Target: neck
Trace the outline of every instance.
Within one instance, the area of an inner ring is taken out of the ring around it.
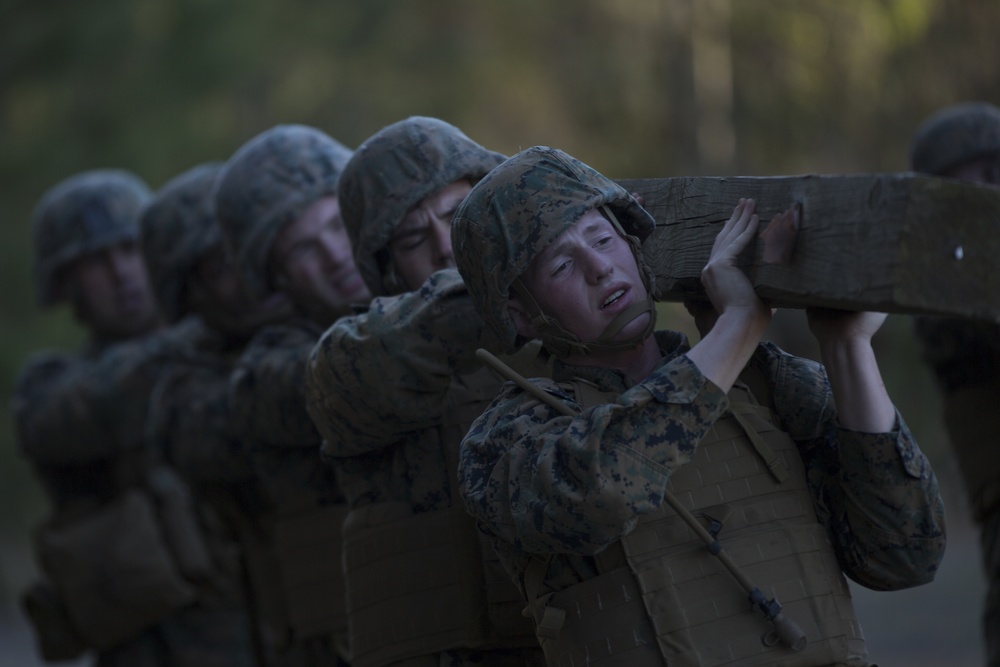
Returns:
[[[610,351],[594,353],[586,355],[571,355],[562,359],[567,365],[590,366],[606,368],[621,372],[633,383],[640,381],[650,374],[662,358],[655,336],[650,334],[637,347],[625,350]]]

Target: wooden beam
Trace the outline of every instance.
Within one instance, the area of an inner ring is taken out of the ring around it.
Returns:
[[[717,234],[741,197],[755,198],[762,230],[773,217],[795,203],[801,204],[802,216],[794,257],[789,265],[766,265],[761,262],[762,243],[757,242],[743,264],[760,295],[776,306],[799,308],[812,306],[905,313],[929,313],[1000,320],[1000,189],[908,173],[813,175],[777,177],[690,177],[618,180],[628,191],[640,194],[658,226],[644,244],[644,256],[655,274],[664,301],[704,296],[699,277]]]

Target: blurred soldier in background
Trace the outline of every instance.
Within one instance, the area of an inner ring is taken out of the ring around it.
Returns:
[[[318,129],[297,125],[280,125],[263,132],[244,144],[227,162],[216,186],[215,209],[229,250],[252,296],[262,296],[278,291],[287,295],[297,310],[284,324],[264,328],[252,339],[238,363],[230,385],[232,415],[239,440],[247,448],[262,495],[262,508],[256,519],[262,543],[246,555],[258,603],[267,620],[280,666],[347,665],[346,618],[341,560],[341,530],[346,509],[333,469],[320,458],[321,438],[305,410],[304,379],[306,358],[324,329],[354,305],[366,303],[370,296],[354,265],[349,242],[340,215],[336,189],[340,173],[351,152]]]
[[[944,420],[952,449],[955,454],[975,521],[981,526],[981,552],[988,583],[983,621],[988,665],[1000,665],[1000,447],[996,446],[1000,424],[1000,325],[988,321],[922,316],[914,319],[916,333],[924,360],[932,370],[943,401]],[[1000,108],[984,102],[970,102],[947,107],[930,116],[915,132],[910,148],[910,166],[917,172],[992,186],[1000,186]]]
[[[108,434],[117,427],[116,415],[96,413],[86,397],[119,382],[118,368],[130,368],[134,350],[121,350],[159,327],[161,320],[137,242],[139,212],[151,196],[147,186],[133,174],[116,170],[97,170],[70,177],[47,192],[36,207],[33,220],[37,288],[42,306],[68,301],[91,340],[79,355],[42,353],[30,361],[20,375],[12,405],[17,438],[23,454],[33,463],[53,505],[52,515],[35,533],[36,554],[48,581],[31,588],[22,600],[34,623],[43,657],[52,660],[73,658],[87,649],[97,650],[97,665],[162,665],[168,640],[162,623],[198,598],[196,588],[184,577],[160,530],[159,498],[150,490],[148,460],[138,432],[125,444]],[[98,363],[110,357],[113,361],[99,368]]]
[[[753,200],[741,200],[715,242],[701,279],[712,304],[695,310],[702,339],[693,348],[678,331],[655,331],[654,280],[643,262],[641,244],[654,228],[654,219],[622,187],[561,151],[537,146],[512,157],[477,184],[456,213],[453,224],[456,258],[476,309],[505,353],[536,337],[556,357],[549,377],[509,382],[461,443],[460,492],[523,591],[550,665],[869,665],[844,574],[875,590],[893,590],[931,582],[945,550],[944,510],[933,471],[885,391],[870,342],[885,315],[810,310],[809,326],[821,343],[825,367],[759,342],[772,316],[737,263],[759,228]],[[767,227],[781,230],[784,215]]]
[[[486,334],[455,267],[450,238],[452,214],[474,184],[504,157],[482,147],[451,125],[433,118],[413,117],[384,128],[364,142],[345,167],[339,189],[341,210],[351,238],[356,264],[375,298],[366,313],[340,319],[325,333],[309,360],[307,383],[310,413],[324,437],[324,453],[336,466],[351,509],[344,528],[344,559],[353,661],[358,666],[534,665],[544,661],[522,610],[524,604],[463,507],[455,486],[459,442],[469,425],[497,391],[500,382],[474,357]]]
[[[292,304],[281,294],[252,298],[224,250],[222,234],[214,215],[214,186],[221,164],[203,164],[186,171],[162,187],[140,217],[142,246],[153,287],[165,317],[174,325],[167,334],[172,353],[157,365],[144,432],[148,445],[177,470],[192,487],[205,540],[204,549],[191,549],[201,581],[198,610],[185,613],[183,631],[186,664],[236,666],[273,663],[250,610],[255,606],[242,563],[243,544],[255,544],[256,536],[249,518],[257,513],[259,500],[249,462],[238,438],[229,406],[229,382],[235,363],[252,334],[263,325],[289,318]]]

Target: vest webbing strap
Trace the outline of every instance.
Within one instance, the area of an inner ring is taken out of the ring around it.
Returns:
[[[565,622],[566,614],[565,609],[548,605],[553,593],[542,593],[547,572],[552,556],[533,558],[528,564],[525,571],[523,584],[528,603],[523,612],[523,616],[532,618],[535,623],[536,633],[544,645],[544,639],[553,639],[557,637]]]
[[[714,534],[710,534],[688,508],[675,497],[670,489],[664,489],[664,503],[708,546],[709,550],[750,596],[751,606],[760,610],[773,625],[768,635],[773,638],[773,644],[781,643],[796,653],[805,649],[808,643],[804,632],[782,612],[782,607],[777,601],[776,597],[769,600],[765,594],[752,584],[750,579],[729,553],[721,547]],[[509,379],[515,382],[526,391],[562,414],[573,415],[576,411],[544,392],[538,387],[519,376],[492,355],[481,349],[478,356]],[[579,403],[585,408],[617,400],[617,395],[606,393],[590,383],[578,381],[571,384]],[[781,467],[773,464],[776,457],[754,428],[749,425],[738,421],[746,441],[750,440],[750,433],[755,434],[765,447],[753,447],[756,454],[765,461],[769,475],[775,477],[775,469],[781,470]],[[582,658],[589,663],[591,657],[588,650],[581,656],[578,651],[584,638],[579,635],[578,628],[569,632],[562,632],[553,639],[548,639],[547,643],[562,643],[563,637],[570,635],[566,648],[577,656],[569,659],[573,662]],[[690,655],[696,658],[694,664],[700,664],[698,654],[683,650],[670,650],[669,645],[671,639],[683,638],[685,635],[662,636],[658,634],[664,657],[670,656]],[[538,614],[538,605],[544,604],[541,587],[532,582],[530,593],[525,582],[526,594],[530,602],[528,609]],[[745,486],[746,482],[741,481],[733,490],[742,497],[744,488],[751,495],[757,493],[752,486]],[[662,576],[671,572],[668,562],[658,561],[658,574]],[[813,653],[826,650],[829,644],[825,640],[808,652]],[[544,573],[547,569],[547,562],[545,568],[531,571],[532,580],[541,576],[544,580]],[[786,434],[782,434],[790,447],[795,452],[795,446]],[[754,474],[752,469],[742,472],[737,468],[737,475]],[[858,658],[864,659],[854,649],[846,652]],[[720,486],[717,490],[724,496],[728,493],[725,486]],[[727,439],[722,441],[726,450],[733,451]],[[566,590],[575,590],[589,582],[585,581]],[[748,390],[736,390],[743,393],[752,400],[752,396]],[[737,652],[738,656],[753,655],[754,651],[745,654],[742,650]],[[626,535],[623,539],[628,554],[627,544],[631,535]],[[552,658],[543,641],[543,646],[551,664]],[[629,565],[634,571],[635,565],[630,556]],[[651,613],[647,605],[649,601],[643,600],[643,606]],[[820,636],[826,638],[831,636],[821,631]],[[863,640],[860,641],[861,652],[863,656]],[[811,504],[807,501],[805,504],[811,509]],[[815,514],[811,521],[815,524]],[[691,644],[692,648],[701,644]],[[656,608],[660,608],[660,604],[656,603]],[[816,526],[822,531],[822,526]],[[827,632],[832,628],[826,627]]]
[[[754,449],[764,462],[768,470],[777,483],[781,483],[787,480],[789,476],[788,469],[782,457],[775,452],[753,426],[749,417],[757,413],[758,407],[751,404],[733,401],[731,405],[731,414],[741,426]]]
[[[364,666],[383,665],[414,656],[437,652],[458,646],[476,646],[484,641],[477,610],[485,607],[484,591],[467,591],[462,584],[459,563],[465,551],[458,542],[475,542],[468,515],[453,509],[411,514],[407,506],[394,515],[384,503],[353,511],[345,525],[344,561],[347,583],[346,594],[354,665]]]
[[[277,518],[273,525],[274,544],[280,582],[287,608],[289,626],[297,638],[320,636],[347,629],[347,618],[344,600],[345,586],[341,565],[342,543],[342,528],[347,512],[347,505],[334,505],[303,515]]]
[[[453,381],[446,396],[441,425],[437,428],[442,464],[447,472],[451,508],[413,513],[409,503],[379,503],[352,510],[344,528],[344,559],[353,666],[376,667],[452,649],[538,648],[530,621],[520,615],[524,600],[466,510],[457,489],[458,448],[463,436],[498,390],[497,379],[485,368]]]

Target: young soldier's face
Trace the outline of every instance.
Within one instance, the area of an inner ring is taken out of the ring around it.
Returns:
[[[127,241],[82,256],[67,268],[64,275],[65,285],[80,321],[100,336],[115,338],[127,338],[148,332],[159,323],[158,306],[152,291],[143,257],[136,243]]]
[[[271,265],[277,276],[277,284],[311,318],[321,324],[329,324],[339,317],[348,313],[352,304],[368,302],[370,294],[354,263],[350,241],[343,223],[337,198],[331,196],[318,199],[297,219],[286,225],[276,237],[271,253]]]
[[[442,269],[455,267],[451,243],[451,220],[458,207],[471,190],[471,185],[465,180],[458,180],[424,198],[407,213],[394,231],[389,243],[390,264],[400,284],[394,292],[416,290],[433,273]]]
[[[535,258],[521,279],[546,315],[553,317],[567,330],[586,342],[596,341],[615,317],[635,303],[645,301],[647,292],[634,256],[628,243],[595,208],[561,234]],[[520,334],[528,339],[537,335],[519,298],[512,295],[510,305],[511,313]],[[648,323],[649,314],[642,314],[619,331],[617,339],[625,339],[641,332]]]

